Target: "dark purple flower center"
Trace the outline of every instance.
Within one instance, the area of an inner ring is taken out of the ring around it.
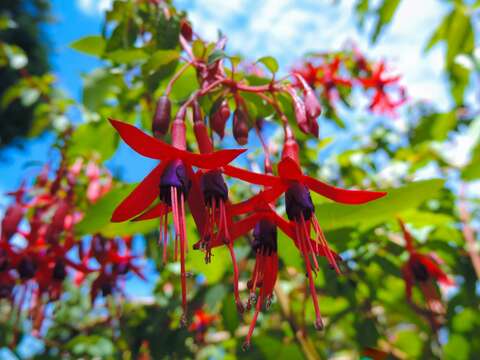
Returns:
[[[105,296],[111,295],[113,291],[113,285],[111,281],[106,280],[106,281],[101,284],[101,287],[102,295]]]
[[[5,298],[7,298],[11,296],[11,293],[13,289],[13,284],[9,283],[3,283],[5,284],[0,284],[0,299]]]
[[[430,278],[429,273],[427,267],[422,263],[419,261],[415,260],[411,262],[411,269],[416,280],[420,282],[425,282]]]
[[[252,245],[253,250],[257,253],[261,253],[263,255],[270,255],[277,252],[277,228],[275,224],[268,220],[264,219],[258,222],[255,226],[253,233],[254,239]]]
[[[24,256],[18,265],[17,270],[19,274],[21,279],[25,280],[30,279],[34,277],[37,269],[37,266],[33,259]]]
[[[212,204],[213,200],[219,201],[220,200],[226,201],[228,198],[228,188],[223,178],[221,171],[217,170],[213,170],[204,174],[201,178],[201,190],[204,196],[205,201],[208,205]]]
[[[191,186],[191,182],[187,175],[186,167],[181,160],[177,159],[170,162],[165,169],[162,175],[160,183],[160,199],[168,205],[172,206],[171,189],[173,187],[177,188],[178,196],[182,194],[187,198]]]
[[[8,257],[8,255],[5,250],[0,249],[0,272],[4,271],[8,269],[10,264]]]
[[[65,264],[63,260],[58,260],[55,264],[53,269],[52,272],[52,276],[54,280],[63,281],[66,277],[67,273]]]
[[[115,264],[114,268],[114,272],[115,272],[120,275],[125,275],[129,272],[130,268],[130,266],[127,262],[123,263]]]
[[[314,212],[314,206],[308,188],[299,182],[294,182],[288,189],[285,194],[285,203],[287,215],[290,220],[299,221],[302,215],[305,220],[309,220]]]

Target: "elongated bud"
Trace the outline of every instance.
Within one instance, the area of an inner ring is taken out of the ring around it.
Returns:
[[[212,114],[210,121],[210,125],[213,131],[219,135],[222,140],[225,133],[225,129],[226,123],[230,116],[230,110],[226,101],[223,100],[216,111]]]
[[[184,118],[185,120],[185,108],[181,107],[177,114],[173,123],[171,132],[172,138],[172,145],[177,148],[182,150],[186,150],[186,128]]]
[[[192,40],[193,32],[191,25],[189,21],[185,19],[182,19],[180,23],[180,32],[183,37],[188,41],[190,41]]]
[[[304,100],[306,112],[308,117],[312,120],[316,120],[317,117],[320,116],[321,112],[322,111],[321,106],[315,94],[308,84],[307,83],[306,87]]]
[[[283,150],[282,155],[282,159],[289,157],[296,161],[298,164],[299,162],[299,147],[293,134],[291,128],[287,125],[286,124],[285,131],[285,136]]]
[[[152,125],[152,131],[155,137],[162,137],[168,133],[171,117],[171,103],[167,96],[163,96],[158,99],[155,113],[153,118]]]
[[[248,140],[248,135],[249,129],[248,124],[247,115],[241,108],[237,108],[234,113],[233,124],[233,135],[237,143],[242,146],[247,144]]]
[[[205,124],[201,109],[197,101],[194,101],[192,106],[193,110],[194,132],[197,142],[199,147],[200,153],[204,154],[213,152],[213,145],[208,133],[208,130]]]
[[[292,99],[293,106],[296,120],[299,127],[301,131],[307,134],[309,133],[309,127],[305,105],[301,98],[297,95],[294,89],[290,88],[289,89],[288,91]]]

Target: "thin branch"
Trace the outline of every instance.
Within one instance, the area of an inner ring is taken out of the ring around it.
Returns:
[[[291,310],[288,297],[283,291],[277,282],[274,291],[279,303],[282,315],[287,321],[296,337],[301,349],[307,360],[317,360],[321,358],[310,339],[303,332],[301,327],[298,323],[293,314]]]

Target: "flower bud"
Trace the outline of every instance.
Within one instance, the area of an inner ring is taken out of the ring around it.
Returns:
[[[180,32],[183,37],[188,41],[190,41],[192,40],[193,32],[190,22],[187,21],[189,20],[183,19],[182,19],[180,23]]]
[[[237,143],[242,146],[247,144],[248,140],[248,135],[249,129],[248,124],[247,115],[241,108],[237,108],[234,113],[233,124],[233,135]]]
[[[210,126],[212,130],[216,133],[223,139],[225,132],[225,126],[227,121],[230,116],[230,110],[226,101],[224,99],[218,108],[212,115],[210,121]]]
[[[194,133],[199,147],[200,153],[204,154],[213,152],[213,145],[211,140],[209,136],[207,128],[205,124],[201,109],[197,101],[194,101],[192,106],[193,108]]]
[[[311,88],[307,85],[305,89],[305,95],[304,100],[306,112],[308,117],[312,120],[316,120],[316,119],[321,113],[321,106],[315,94]]]
[[[160,137],[164,136],[168,132],[171,118],[171,105],[170,101],[167,96],[163,96],[158,99],[155,113],[153,118],[152,125],[152,131],[155,137]]]
[[[307,134],[309,133],[309,127],[305,105],[301,98],[297,95],[294,89],[289,89],[289,93],[292,99],[293,107],[297,123],[301,131]]]

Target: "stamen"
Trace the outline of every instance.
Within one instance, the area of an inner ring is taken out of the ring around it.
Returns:
[[[312,259],[313,259],[315,272],[319,270],[319,266],[317,261],[316,254],[313,250],[311,243],[310,236],[310,232],[308,228],[302,213],[301,217],[301,221],[304,232],[305,239],[310,251]]]
[[[255,328],[259,313],[261,309],[261,301],[258,301],[256,305],[255,312],[252,319],[246,339],[243,345],[242,344],[242,349],[245,351],[249,349],[250,345],[250,341],[253,334],[253,332]],[[258,299],[261,300],[263,299]]]
[[[186,248],[189,246],[186,242],[186,231],[185,216],[184,201],[184,197],[183,193],[181,193],[179,218],[180,222],[180,244],[181,252],[180,250],[181,262],[181,271],[182,299],[183,315],[182,322],[186,323],[187,306],[186,289],[186,279],[185,260]],[[175,189],[175,196],[177,195],[177,191]]]
[[[299,240],[307,269],[307,274],[309,283],[309,287],[314,307],[316,315],[315,327],[318,331],[323,329],[323,323],[317,297],[311,266],[308,256],[305,249],[306,249],[305,239],[298,223],[295,224],[296,235]]]

